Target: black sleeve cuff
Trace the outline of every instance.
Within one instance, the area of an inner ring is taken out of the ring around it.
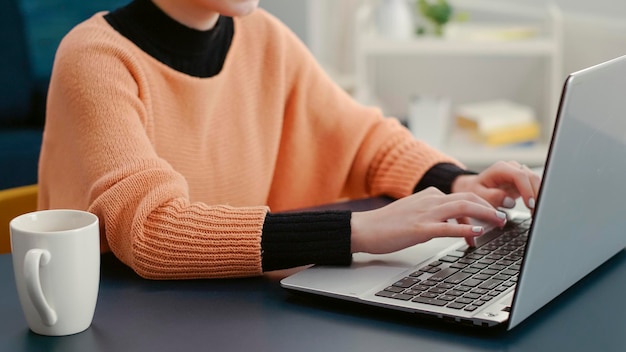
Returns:
[[[473,171],[465,170],[451,163],[441,163],[434,166],[426,172],[414,189],[414,194],[429,187],[433,186],[447,194],[451,193],[451,188],[452,184],[457,177],[463,175],[473,175],[478,173]]]
[[[338,211],[303,212],[289,213],[268,213],[265,219],[261,243],[262,251],[262,263],[263,271],[269,271],[289,268],[311,264],[336,265],[350,265],[352,261],[351,246],[351,211]]]

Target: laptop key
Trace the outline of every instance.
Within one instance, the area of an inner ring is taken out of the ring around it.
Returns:
[[[492,264],[494,265],[490,265],[486,270],[490,269],[492,270],[499,271],[506,268],[507,267],[499,264]]]
[[[469,304],[473,302],[475,300],[467,298],[461,298],[463,297],[455,299],[455,302],[465,304]]]
[[[465,307],[467,305],[465,304],[454,302],[451,303],[446,306],[453,309],[461,309]]]
[[[473,264],[476,260],[465,257],[457,261],[461,264],[465,264],[470,265],[468,264]]]
[[[491,279],[486,281],[477,287],[484,289],[491,290],[498,286],[503,281]]]
[[[478,279],[472,278],[470,279],[468,279],[463,282],[463,286],[470,287],[475,287],[482,283],[483,283],[483,281]]]
[[[402,279],[393,284],[393,286],[401,287],[404,288],[408,288],[414,285],[419,282],[420,282],[420,280],[412,277],[406,277]]]
[[[390,298],[407,301],[411,300],[414,296],[403,294],[395,294]]]
[[[424,280],[426,281],[422,281],[420,284],[424,286],[434,286],[438,284],[439,283],[434,281],[428,280]]]
[[[438,306],[445,306],[448,302],[446,301],[433,298],[418,296],[419,297],[415,297],[412,301],[414,302],[421,303]]]
[[[399,293],[404,291],[404,288],[395,286],[390,286],[384,289],[386,290],[383,291],[387,291],[395,293]]]
[[[449,255],[447,255],[439,259],[439,261],[451,263],[455,262],[460,258],[455,256]]]
[[[487,293],[488,291],[488,290],[477,288],[474,289],[470,292],[473,293],[482,295]]]
[[[458,272],[453,275],[448,277],[445,281],[447,283],[456,284],[460,283],[465,280],[471,276],[472,275],[468,273]]]
[[[457,298],[456,296],[444,295],[440,295],[438,298],[438,299],[446,301],[453,301]]]
[[[459,271],[459,269],[451,268],[447,268],[440,271],[429,278],[430,281],[440,282]]]
[[[447,289],[436,287],[434,287],[430,289],[429,288],[428,292],[435,293],[435,294],[439,294],[444,293]]]
[[[419,284],[410,288],[417,291],[425,291],[429,289],[430,289],[431,286],[421,285]]]
[[[388,291],[383,290],[375,294],[375,296],[390,298],[407,301],[412,299],[415,296],[400,293],[396,293]]]
[[[476,299],[482,296],[479,294],[472,293],[468,293],[463,296],[465,298],[472,299]]]
[[[479,269],[473,268],[469,267],[471,268],[466,268],[461,271],[463,272],[473,274],[478,273],[479,271]]]
[[[511,275],[512,276],[518,274],[518,270],[506,269],[501,272],[501,274],[507,275]]]
[[[422,293],[422,291],[412,290],[413,289],[408,289],[401,293],[409,295],[416,296]]]
[[[490,276],[492,275],[480,274],[475,274],[473,278],[477,280],[486,280],[492,277]]]
[[[464,294],[464,292],[456,290],[451,290],[446,293],[446,294],[452,296],[460,296]]]
[[[390,298],[392,298],[395,293],[390,291],[383,290],[375,294],[375,296],[385,297]]]
[[[442,269],[438,267],[431,267],[424,272],[428,273],[432,273],[432,274],[436,273]]]
[[[491,267],[487,269],[484,269],[479,273],[490,276],[494,275],[498,273],[498,270],[492,269]]]
[[[455,263],[449,266],[451,267],[449,268],[462,269],[466,268],[468,264],[464,264],[459,262]]]

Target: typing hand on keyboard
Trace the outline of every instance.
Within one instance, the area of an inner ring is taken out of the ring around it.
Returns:
[[[522,260],[530,222],[530,218],[523,220],[510,221],[504,228],[495,228],[483,237],[484,243],[477,248],[457,249],[440,257],[424,266],[417,268],[405,277],[378,292],[376,296],[449,308],[453,310],[462,310],[471,312],[478,309],[489,301],[512,290],[516,284]]]

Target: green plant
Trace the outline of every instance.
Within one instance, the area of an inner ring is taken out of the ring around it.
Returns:
[[[428,0],[417,0],[416,4],[418,12],[433,25],[433,30],[435,35],[439,36],[443,35],[444,26],[453,19],[454,10],[447,0],[436,0],[432,3]],[[418,34],[424,34],[426,29],[421,26],[418,30]],[[464,18],[465,14],[461,14],[460,19]]]

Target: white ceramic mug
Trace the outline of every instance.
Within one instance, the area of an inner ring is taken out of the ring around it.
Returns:
[[[44,335],[58,336],[74,334],[86,330],[92,323],[99,288],[100,270],[99,225],[97,216],[86,211],[62,209],[38,211],[21,215],[10,221],[11,244],[14,272],[19,299],[29,327],[33,332]]]

